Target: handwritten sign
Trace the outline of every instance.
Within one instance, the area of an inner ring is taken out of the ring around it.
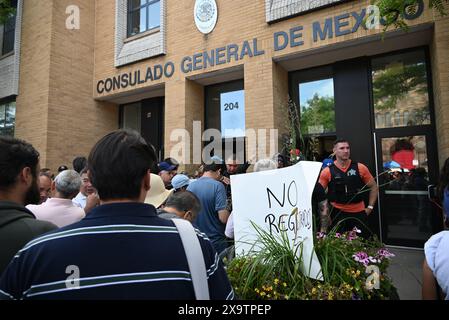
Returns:
[[[237,255],[243,255],[249,252],[257,240],[257,233],[252,223],[271,234],[277,239],[283,231],[287,235],[292,248],[302,245],[302,270],[304,274],[312,278],[322,280],[321,266],[314,250],[313,243],[312,202],[311,204],[312,195],[322,163],[303,161],[293,166],[281,169],[231,176],[235,242]],[[297,250],[297,254],[301,255],[301,250]]]

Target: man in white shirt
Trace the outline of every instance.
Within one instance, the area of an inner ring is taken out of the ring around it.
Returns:
[[[99,205],[99,199],[97,193],[95,189],[92,185],[88,176],[87,167],[80,172],[81,178],[81,185],[78,194],[72,200],[73,204],[77,206],[84,209],[85,213],[87,213],[93,208]]]
[[[73,204],[71,200],[80,189],[81,183],[81,177],[75,170],[66,170],[57,175],[52,183],[51,190],[53,194],[53,197],[48,199],[46,202],[40,205],[28,205],[27,208],[35,215],[37,219],[51,222],[57,226],[62,227],[77,222],[86,216],[83,209]]]

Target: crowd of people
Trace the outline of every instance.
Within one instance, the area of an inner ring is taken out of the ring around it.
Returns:
[[[194,287],[196,282],[187,253],[191,246],[185,246],[181,236],[181,231],[173,221],[159,217],[155,206],[145,203],[146,199],[156,200],[148,190],[157,191],[157,182],[162,182],[161,189],[166,190],[161,176],[150,173],[156,161],[155,151],[140,135],[133,131],[119,130],[107,135],[98,141],[92,149],[87,160],[87,180],[74,170],[62,170],[51,183],[50,192],[46,189],[47,200],[38,206],[28,206],[40,203],[39,180],[39,154],[30,144],[18,139],[0,137],[0,241],[2,245],[0,249],[0,299],[177,299],[192,300],[199,296]],[[234,294],[221,261],[207,235],[197,229],[193,229],[193,236],[203,257],[209,298],[222,300],[233,299]],[[193,220],[198,212],[198,198],[186,192],[176,193],[165,203],[164,214],[170,214]],[[88,207],[91,199],[99,199],[99,203]],[[37,218],[30,209],[38,213]]]
[[[117,130],[100,139],[92,149],[88,157],[78,157],[73,160],[72,169],[62,164],[54,176],[48,168],[40,169],[38,151],[27,142],[13,138],[0,137],[0,241],[0,299],[194,299],[198,296],[191,283],[196,282],[192,274],[186,248],[180,238],[180,231],[173,219],[187,220],[192,224],[204,259],[210,299],[234,299],[234,294],[225,271],[222,258],[232,252],[234,233],[230,176],[245,173],[253,165],[253,171],[275,170],[289,165],[285,156],[277,154],[270,159],[253,160],[239,163],[235,154],[225,160],[214,155],[211,162],[200,166],[193,175],[179,171],[179,163],[171,157],[157,163],[155,150],[135,131]],[[377,200],[378,188],[377,183],[365,165],[351,160],[349,141],[342,139],[335,141],[332,157],[324,161],[312,198],[318,231],[325,233],[332,229],[342,232],[356,228],[362,231],[362,236],[369,237],[368,218],[372,213]],[[443,233],[433,236],[426,245],[425,277],[423,297],[436,297],[431,295],[437,287],[447,294],[449,287],[449,272],[447,267],[441,268],[441,262],[449,264],[448,249],[449,235]],[[449,213],[449,159],[445,165],[439,190],[445,211]],[[67,270],[75,270],[75,277]]]

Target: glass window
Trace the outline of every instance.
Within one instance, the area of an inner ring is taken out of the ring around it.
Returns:
[[[238,163],[242,162],[245,155],[245,116],[244,93],[244,84],[243,80],[239,80],[229,82],[206,86],[205,91],[206,104],[205,107],[205,129],[216,129],[220,131],[222,140],[221,142],[222,150],[212,150],[211,157],[213,154],[226,158],[233,153],[238,155]],[[214,140],[211,137],[210,141],[204,142],[204,147]]]
[[[15,14],[7,20],[4,25],[3,32],[2,54],[3,55],[8,53],[14,50],[15,34],[16,15]],[[16,8],[17,8],[17,0],[15,0],[11,2],[11,7]]]
[[[376,121],[377,125],[379,128],[383,128],[385,125],[385,114],[381,113],[377,113],[376,116]]]
[[[383,167],[385,174],[379,175],[381,185],[384,192],[384,216],[386,217],[385,221],[388,226],[387,231],[387,238],[391,239],[426,240],[432,235],[432,208],[432,204],[428,199],[429,174],[428,149],[425,136],[400,136],[402,137],[381,138]]]
[[[296,142],[291,146],[288,141],[293,144],[291,122],[289,125],[289,133],[282,137],[284,143],[283,147],[286,151],[287,158],[294,152],[299,151],[285,149],[295,147],[299,150],[300,158],[312,161],[321,161],[328,157],[332,152],[333,146],[333,142],[336,138],[335,107],[334,92],[334,68],[330,65],[320,67],[303,70],[292,73],[290,79],[294,88],[293,93],[294,105],[297,106],[299,119],[299,127],[295,129]]]
[[[401,122],[400,112],[398,110],[396,113],[395,111],[394,118],[395,124],[396,126],[400,126],[402,125]]]
[[[160,0],[128,0],[128,36],[132,36],[158,27],[160,26]]]
[[[14,136],[15,126],[15,119],[16,107],[15,102],[11,102],[6,104],[0,105],[0,135],[9,136]]]
[[[386,112],[385,115],[385,127],[392,127],[392,120],[390,112]]]
[[[235,81],[212,85],[205,87],[206,103],[205,118],[206,129],[217,129],[222,131],[224,122],[222,118],[222,114],[231,112],[239,116],[245,116],[237,111],[244,111],[244,105],[241,109],[241,105],[236,106],[235,103],[241,100],[244,95],[244,82],[240,80]],[[233,106],[226,105],[227,110],[224,110],[227,100],[231,101],[235,101]],[[241,122],[240,118],[235,120]],[[222,132],[223,136],[224,138],[224,132]],[[224,99],[227,99],[225,102]]]
[[[404,120],[404,126],[408,126],[409,124],[408,125],[409,121],[410,113],[409,111],[404,111],[404,116],[403,114]]]
[[[384,113],[389,115],[390,119],[386,119],[385,126],[377,121],[378,117],[376,115],[376,128],[391,127],[409,126],[430,124],[429,102],[427,80],[427,73],[424,50],[415,51],[376,58],[372,60],[372,74],[374,106],[375,114]],[[396,114],[404,113],[404,121],[397,121]],[[393,113],[395,116],[395,121],[390,120]],[[409,113],[405,116],[406,109]]]
[[[148,29],[152,29],[160,26],[160,1],[156,1],[148,7]]]
[[[299,83],[300,120],[301,132],[304,135],[317,135],[336,132],[335,125],[334,85],[332,77],[327,79]]]
[[[5,126],[5,111],[6,105],[0,105],[0,135],[3,135],[3,133]]]
[[[125,129],[131,129],[136,131],[140,133],[141,131],[141,107],[140,103],[135,103],[131,104],[125,105],[123,107],[123,117],[122,128]]]

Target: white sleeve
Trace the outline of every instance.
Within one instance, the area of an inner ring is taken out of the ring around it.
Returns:
[[[226,237],[231,238],[229,239],[234,239],[234,228],[233,217],[233,213],[231,212],[230,216],[228,218],[225,230],[225,233]]]
[[[426,242],[424,246],[424,250],[426,261],[433,273],[435,270],[436,264],[435,264],[437,253],[439,250],[440,244],[445,237],[449,239],[449,231],[443,231],[434,235]]]

